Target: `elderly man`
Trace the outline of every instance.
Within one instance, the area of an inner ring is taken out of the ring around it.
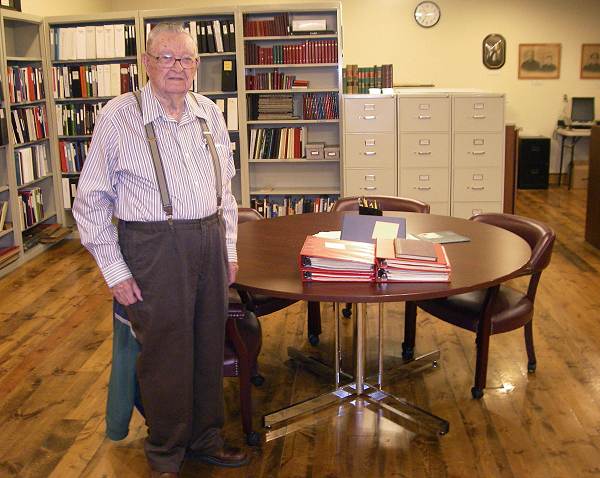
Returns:
[[[125,306],[141,348],[137,371],[148,430],[145,451],[154,476],[176,476],[186,455],[220,466],[241,466],[249,461],[241,450],[225,446],[220,434],[224,419],[222,368],[228,285],[236,279],[237,204],[231,192],[231,178],[235,173],[228,134],[221,112],[209,99],[189,92],[198,64],[197,45],[180,25],[164,23],[155,27],[149,35],[143,60],[150,81],[137,100],[131,92],[115,98],[104,107],[96,125],[90,151],[81,175],[73,212],[78,224],[82,242],[94,257],[115,299]],[[214,145],[205,140],[207,128],[212,134]],[[159,152],[151,153],[152,133]],[[112,222],[113,215],[118,218],[118,233]]]

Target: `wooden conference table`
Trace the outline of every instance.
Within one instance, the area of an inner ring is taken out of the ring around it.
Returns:
[[[383,391],[381,386],[382,370],[381,348],[382,340],[380,335],[379,370],[376,386],[365,382],[366,303],[379,303],[380,326],[383,303],[432,299],[495,286],[515,276],[528,260],[531,252],[527,243],[515,234],[486,224],[452,217],[425,214],[386,212],[386,215],[406,217],[407,233],[417,234],[423,232],[450,230],[470,238],[470,242],[445,245],[452,268],[451,283],[333,283],[301,282],[299,270],[299,252],[307,236],[322,231],[340,230],[343,216],[350,213],[326,213],[293,215],[240,224],[238,231],[238,259],[240,267],[236,283],[238,288],[275,297],[320,302],[357,303],[357,312],[355,328],[355,366],[353,383],[340,388],[339,361],[339,312],[335,310],[335,387],[331,392],[265,416],[265,427],[274,427],[309,412],[352,399],[359,398],[404,418],[409,415],[440,433],[446,433],[449,426],[447,422]]]

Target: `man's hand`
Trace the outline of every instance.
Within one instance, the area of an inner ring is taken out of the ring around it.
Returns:
[[[237,272],[239,269],[238,263],[234,262],[229,262],[228,265],[228,284],[229,286],[236,281]]]
[[[139,301],[143,301],[141,291],[135,280],[132,277],[118,283],[111,288],[111,291],[115,299],[122,305],[127,306],[131,305]]]

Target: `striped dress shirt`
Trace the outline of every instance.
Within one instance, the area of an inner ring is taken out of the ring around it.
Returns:
[[[148,84],[142,89],[143,119],[133,93],[124,94],[108,102],[97,119],[91,144],[80,178],[73,213],[77,223],[82,243],[93,255],[109,287],[132,276],[123,258],[118,242],[117,231],[112,221],[113,216],[123,221],[165,221],[166,217],[162,204],[144,125],[153,122],[173,209],[173,219],[198,219],[213,215],[217,210],[215,178],[211,155],[205,140],[197,117],[205,118],[213,137],[220,160],[222,176],[222,201],[229,262],[237,262],[237,203],[231,191],[231,179],[235,173],[228,132],[221,112],[211,100],[196,93],[197,103],[188,95],[185,100],[185,111],[179,122],[167,115]]]

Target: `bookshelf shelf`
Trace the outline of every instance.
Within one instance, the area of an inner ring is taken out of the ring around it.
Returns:
[[[10,189],[8,185],[1,185],[0,188],[0,193],[2,193],[8,191],[10,190],[8,189]]]
[[[42,219],[27,227],[23,229],[23,233],[24,232],[28,231],[53,218],[57,216],[57,212],[52,212],[47,214],[42,218]]]
[[[77,65],[92,64],[115,63],[132,63],[137,62],[137,56],[126,56],[122,57],[97,58],[89,59],[74,59],[52,60],[52,65]]]
[[[205,96],[237,96],[237,91],[201,91],[199,93]]]
[[[255,94],[263,94],[286,93],[298,94],[307,93],[332,92],[332,93],[339,92],[339,89],[335,88],[295,88],[291,89],[276,89],[250,90],[246,90],[246,94],[250,95]]]
[[[54,178],[53,177],[53,175],[47,175],[42,177],[41,177],[23,184],[22,185],[18,185],[17,188],[19,190],[33,186],[42,182],[48,179]]]
[[[30,63],[41,62],[43,61],[41,57],[37,57],[33,56],[32,57],[24,56],[23,57],[17,56],[7,56],[6,59],[7,62],[22,63]]]
[[[244,37],[244,41],[259,41],[296,40],[305,40],[309,39],[313,40],[326,39],[337,39],[338,35],[335,33],[326,33],[328,34],[300,35],[295,35],[273,36],[248,36]]]
[[[251,120],[247,121],[247,125],[260,125],[279,124],[283,125],[288,124],[332,124],[339,123],[339,119],[308,120],[300,119],[282,119],[280,120]]]
[[[59,135],[58,138],[60,140],[76,140],[91,139],[93,135],[89,134],[91,135]]]
[[[335,68],[339,67],[339,63],[300,63],[288,64],[283,63],[279,64],[255,64],[245,65],[245,69],[260,69],[283,68],[321,68],[325,67],[330,68]]]
[[[328,163],[338,163],[341,161],[337,159],[322,159],[318,160],[314,159],[298,158],[293,158],[291,159],[249,159],[248,163],[259,164],[279,163],[290,164],[296,164],[309,163],[313,164]]]
[[[340,194],[340,188],[326,188],[294,187],[271,187],[273,188],[252,189],[250,194],[255,196],[262,195],[285,196],[308,196],[331,195],[336,195]]]
[[[217,57],[215,58],[226,57],[235,57],[237,52],[233,51],[233,52],[229,51],[227,52],[223,52],[205,53],[201,53],[200,52],[199,57],[204,58],[210,58]]]
[[[54,103],[63,103],[84,102],[99,102],[108,101],[114,98],[114,96],[96,96],[94,97],[86,97],[64,98],[54,98]]]
[[[41,100],[36,100],[19,102],[15,102],[11,104],[11,108],[15,108],[22,107],[38,105],[44,104],[46,103],[46,99],[39,99]]]
[[[18,149],[25,148],[34,145],[43,143],[49,140],[49,138],[47,137],[41,139],[29,142],[23,143],[18,143],[14,145],[13,149],[17,150]]]
[[[13,232],[13,228],[11,226],[10,228],[2,229],[4,230],[0,231],[0,237],[6,236],[12,233]]]

